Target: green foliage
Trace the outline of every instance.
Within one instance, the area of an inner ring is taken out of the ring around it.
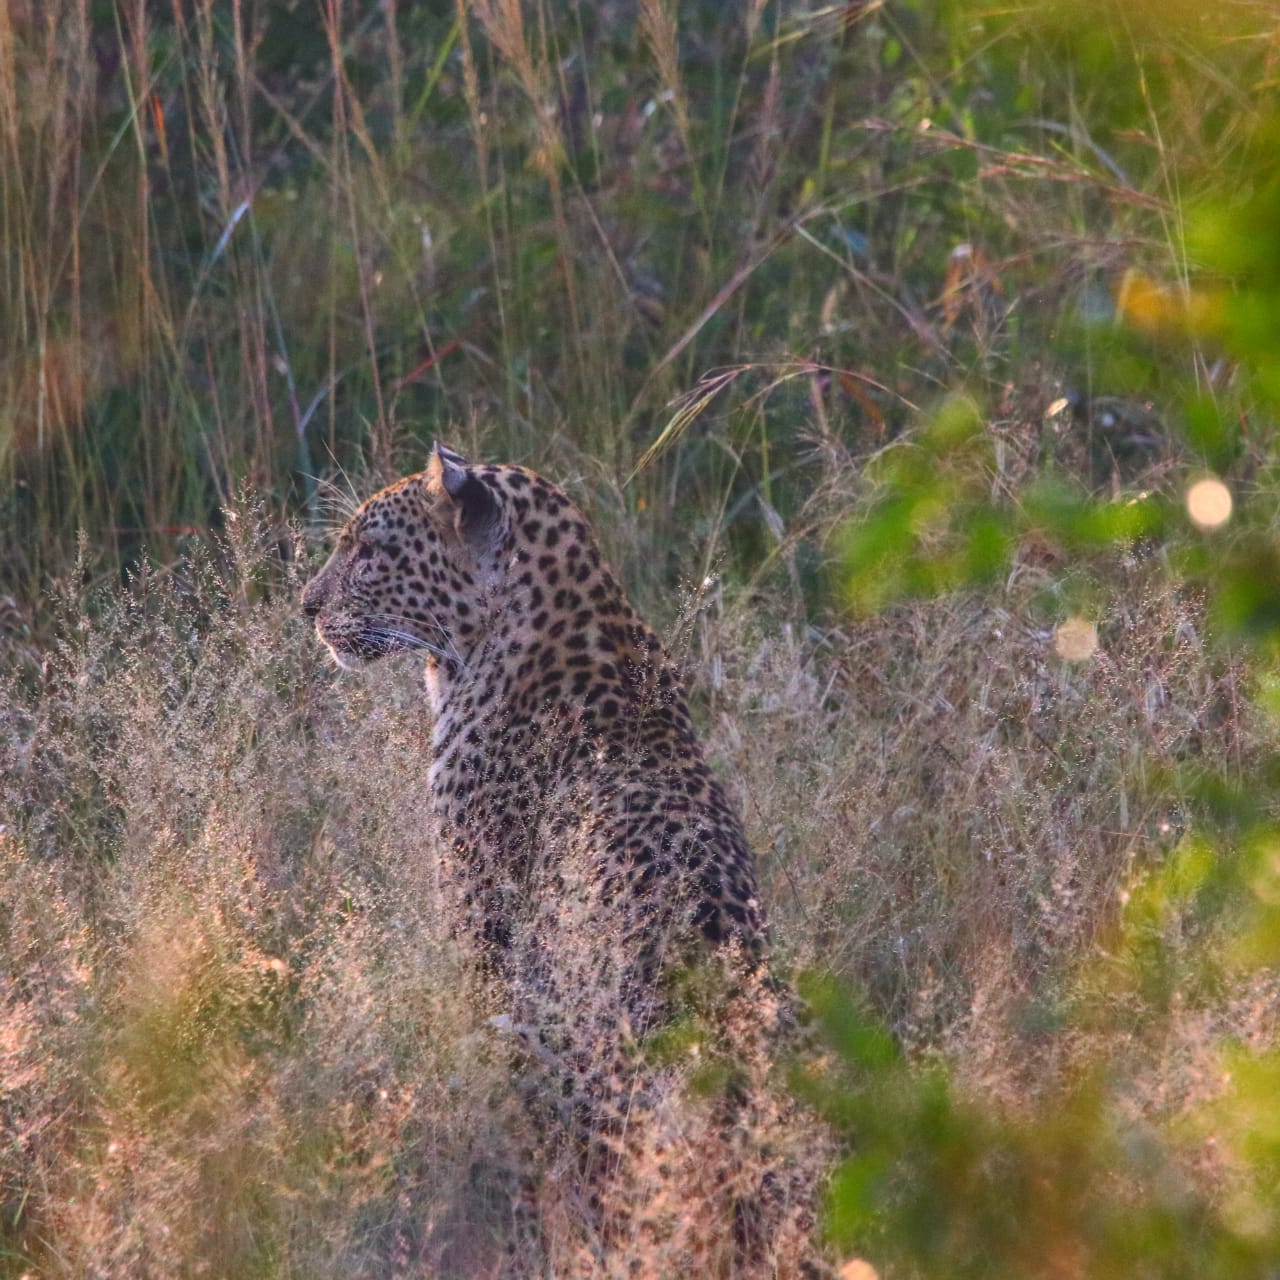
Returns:
[[[1010,1114],[963,1095],[941,1067],[921,1069],[896,1052],[878,1024],[828,987],[812,995],[844,1068],[840,1081],[802,1076],[795,1086],[847,1135],[851,1152],[835,1171],[828,1228],[840,1249],[872,1258],[891,1275],[1131,1277],[1269,1276],[1280,1244],[1277,1218],[1264,1197],[1275,1176],[1274,1126],[1257,1112],[1275,1081],[1275,1059],[1241,1058],[1242,1076],[1222,1106],[1243,1145],[1240,1152],[1256,1182],[1241,1192],[1236,1213],[1223,1213],[1189,1178],[1170,1147],[1141,1118],[1125,1113],[1104,1073],[1090,1073],[1038,1100],[1027,1112]]]
[[[1035,537],[1076,556],[1159,536],[1169,517],[1168,503],[1148,494],[1126,495],[1111,501],[1096,500],[1081,486],[1051,472],[1038,477],[1011,503],[993,503],[989,496],[998,479],[992,456],[992,442],[981,433],[978,407],[969,399],[948,400],[922,427],[918,441],[892,449],[867,468],[876,496],[867,512],[844,526],[837,538],[837,563],[842,567],[845,602],[857,612],[872,612],[895,600],[986,583],[1008,570],[1024,538]]]
[[[1112,446],[1110,493],[1100,492],[1095,472],[1068,477],[1051,465],[1011,476],[971,401],[952,398],[870,468],[870,498],[836,536],[840,580],[850,607],[869,614],[905,597],[973,587],[1047,552],[1062,587],[1083,575],[1104,598],[1117,556],[1141,556],[1167,565],[1166,591],[1204,590],[1220,642],[1249,642],[1263,707],[1271,707],[1280,642],[1280,586],[1272,497],[1248,484],[1248,472],[1272,468],[1270,421],[1280,390],[1280,274],[1275,265],[1280,206],[1272,156],[1278,123],[1272,93],[1245,89],[1219,111],[1192,116],[1185,108],[1223,67],[1250,89],[1263,79],[1257,56],[1275,19],[1239,12],[1203,28],[1176,10],[1169,27],[1098,4],[1087,23],[1050,6],[978,24],[989,45],[977,62],[993,69],[1013,57],[1033,66],[1049,49],[1064,62],[1057,83],[1095,85],[1095,97],[1074,103],[1072,142],[1119,177],[1157,161],[1170,196],[1163,225],[1186,228],[1166,246],[1182,277],[1178,286],[1153,283],[1154,266],[1130,267],[1114,292],[1106,331],[1084,316],[1064,327],[1064,363],[1088,359],[1093,395],[1141,395],[1183,428],[1161,462],[1144,470]],[[1120,1032],[1153,1049],[1188,1009],[1211,1009],[1229,989],[1273,984],[1280,951],[1274,815],[1280,808],[1272,746],[1239,790],[1205,778],[1191,811],[1198,824],[1166,852],[1129,872],[1117,917],[1079,964],[1067,1008],[1081,1046],[1061,1081],[1013,1112],[969,1098],[940,1066],[925,1070],[879,1047],[873,1022],[827,990],[816,996],[848,1079],[803,1084],[848,1135],[851,1150],[832,1183],[831,1231],[839,1243],[902,1275],[1265,1276],[1280,1257],[1273,1122],[1262,1112],[1277,1083],[1274,1047],[1245,1048],[1223,1034],[1209,1048],[1229,1085],[1173,1125],[1154,1123],[1125,1103],[1140,1065],[1121,1046]],[[1190,1135],[1213,1142],[1228,1171],[1216,1195],[1189,1174]],[[995,75],[991,113],[964,118],[963,135],[994,138],[1009,81]],[[1134,410],[1087,397],[1077,402],[1076,423],[1112,427]],[[1140,130],[1159,143],[1147,156],[1112,144]],[[1224,477],[1196,490],[1195,458]],[[1076,653],[1059,644],[1064,659],[1095,662],[1092,644]],[[1021,40],[998,28],[1024,23]]]

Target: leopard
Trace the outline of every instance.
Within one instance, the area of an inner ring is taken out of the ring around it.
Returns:
[[[560,487],[521,465],[473,462],[436,442],[424,470],[393,482],[356,507],[339,532],[331,555],[303,590],[301,605],[336,665],[349,671],[406,651],[422,655],[431,721],[428,791],[451,873],[460,885],[461,917],[483,968],[512,995],[512,1011],[496,1020],[521,1031],[527,1061],[554,1060],[558,1070],[540,1076],[567,1131],[589,1132],[604,1144],[577,1141],[576,1175],[587,1181],[582,1275],[641,1275],[637,1223],[606,1223],[606,1204],[634,1199],[644,1163],[671,1172],[670,1144],[641,1118],[662,1113],[662,1071],[645,1071],[635,1049],[670,1025],[678,976],[700,963],[718,964],[726,1006],[765,1005],[780,1019],[779,985],[770,977],[771,936],[744,827],[710,767],[694,724],[678,662],[630,601],[583,512]],[[782,1274],[767,1259],[778,1254],[759,1225],[758,1190],[728,1196],[736,1243],[707,1245],[696,1264],[704,1274]],[[745,1104],[741,1091],[711,1128],[741,1131]]]

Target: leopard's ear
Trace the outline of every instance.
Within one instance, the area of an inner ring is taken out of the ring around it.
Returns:
[[[462,455],[436,441],[433,445],[426,469],[426,485],[429,491],[447,494],[452,497],[456,497],[468,478],[467,472],[470,464]]]
[[[433,447],[426,473],[427,490],[442,496],[454,510],[453,521],[455,529],[466,540],[474,543],[487,544],[499,540],[502,532],[501,509],[497,496],[491,487],[475,475],[466,459],[454,451],[436,442]]]

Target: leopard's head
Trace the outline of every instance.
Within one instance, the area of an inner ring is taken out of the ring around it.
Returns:
[[[302,593],[302,609],[315,621],[317,633],[340,665],[347,669],[396,652],[421,649],[446,661],[457,659],[487,625],[507,556],[511,525],[510,496],[502,472],[528,474],[517,468],[474,467],[457,453],[436,444],[426,470],[392,484],[361,504],[340,531],[334,552]]]

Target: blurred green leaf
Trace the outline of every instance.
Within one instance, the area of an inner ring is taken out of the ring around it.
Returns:
[[[1224,631],[1258,639],[1280,632],[1280,550],[1264,535],[1250,535],[1243,538],[1213,568],[1215,587],[1213,601],[1215,622]]]

